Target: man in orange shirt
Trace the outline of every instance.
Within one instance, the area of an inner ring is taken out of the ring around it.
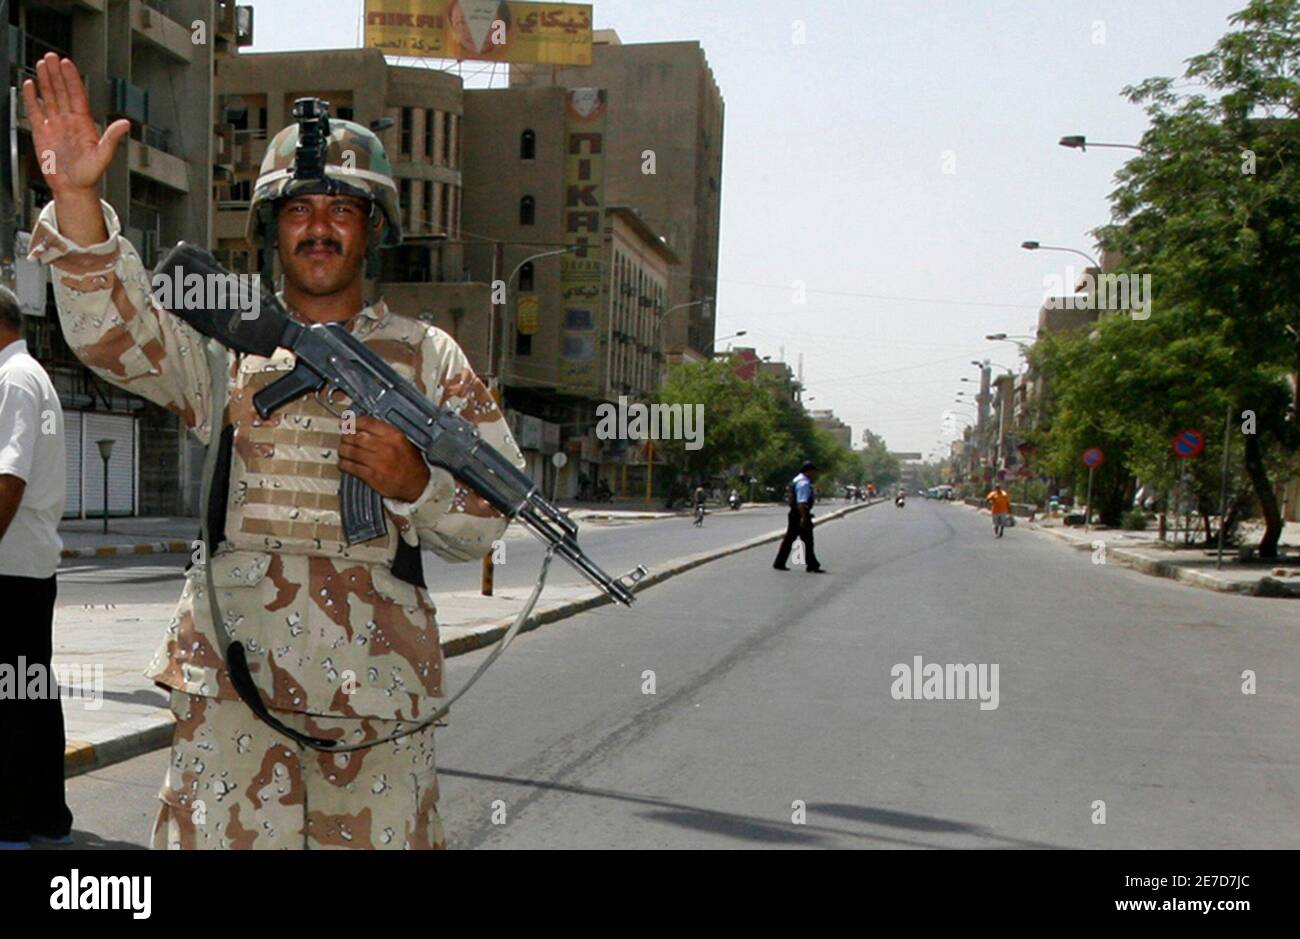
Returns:
[[[1011,519],[1011,503],[1009,494],[997,483],[994,490],[986,496],[985,501],[989,504],[992,515],[994,529],[996,537],[1002,537],[1003,528],[1012,524]]]

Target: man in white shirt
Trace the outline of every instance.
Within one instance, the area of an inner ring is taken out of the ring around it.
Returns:
[[[60,701],[51,674],[53,609],[56,595],[56,575],[62,544],[57,529],[65,504],[65,457],[63,416],[57,394],[46,372],[28,353],[22,336],[22,317],[19,302],[12,292],[0,285],[0,596],[4,602],[5,622],[0,643],[0,847],[23,848],[32,840],[67,841],[73,819],[64,799],[64,727]]]

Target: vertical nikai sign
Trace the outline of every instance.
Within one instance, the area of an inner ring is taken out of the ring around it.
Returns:
[[[598,383],[596,328],[602,283],[601,254],[603,250],[602,224],[603,204],[604,133],[607,98],[604,89],[578,88],[567,92],[566,109],[564,232],[565,245],[575,250],[561,257],[562,346],[559,367],[559,385],[577,391],[593,391]]]

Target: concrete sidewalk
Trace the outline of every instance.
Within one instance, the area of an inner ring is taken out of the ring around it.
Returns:
[[[59,532],[64,544],[62,558],[78,558],[161,553],[190,553],[198,537],[201,523],[199,517],[162,517],[109,517],[107,535],[103,531],[103,519],[65,519],[60,523]],[[663,519],[690,515],[690,510],[672,510],[654,509],[643,508],[643,500],[619,500],[614,503],[590,503],[560,502],[560,506],[575,521],[633,521]],[[725,507],[710,506],[710,512],[724,511]],[[751,508],[761,503],[745,504]]]
[[[1080,551],[1088,551],[1095,563],[1117,563],[1148,575],[1170,578],[1189,585],[1217,591],[1259,597],[1300,598],[1300,525],[1288,522],[1280,546],[1283,557],[1269,561],[1240,561],[1236,549],[1225,547],[1221,570],[1216,568],[1216,552],[1202,547],[1180,547],[1157,540],[1153,531],[1132,531],[1094,527],[1086,533],[1081,526],[1064,526],[1060,520],[1048,517],[1029,522],[1019,518],[1017,524],[1056,539]],[[980,514],[989,515],[986,509],[976,509]]]
[[[134,517],[108,518],[108,534],[103,533],[103,519],[65,519],[60,523],[58,531],[64,545],[62,553],[63,558],[107,556],[126,554],[187,553],[193,549],[193,543],[198,537],[201,522],[197,517]]]
[[[54,662],[70,680],[63,686],[66,745],[65,770],[69,776],[116,763],[170,745],[173,720],[167,706],[168,694],[141,674],[174,611],[174,602],[85,608],[61,607],[56,612]],[[526,602],[531,589],[498,589],[494,597],[485,597],[475,590],[436,593],[440,638],[446,657],[482,650],[500,638]],[[524,629],[529,631],[612,601],[593,587],[577,584],[548,585]],[[781,539],[784,527],[734,544],[655,564],[637,588],[638,593],[704,563]],[[883,500],[855,504],[830,511],[816,521],[818,526]],[[101,688],[97,695],[82,692],[80,686]]]

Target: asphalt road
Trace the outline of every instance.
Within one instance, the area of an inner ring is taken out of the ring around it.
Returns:
[[[607,606],[523,636],[453,713],[440,734],[441,809],[454,848],[883,847],[1294,848],[1300,846],[1299,632],[1295,602],[1223,595],[1088,562],[1088,556],[1020,527],[995,542],[986,518],[957,505],[916,502],[899,511],[886,504],[818,529],[818,551],[830,574],[774,573],[765,547],[700,567],[647,592],[630,612]],[[86,846],[143,843],[166,755],[157,753],[68,782],[80,838]],[[997,708],[982,710],[978,700],[895,700],[891,667],[922,662],[999,665]],[[477,653],[450,661],[453,686],[477,664]],[[1242,694],[1244,670],[1254,670],[1258,693]],[[654,672],[655,694],[644,694],[647,670]]]
[[[732,543],[784,526],[784,506],[753,505],[736,512],[713,509],[700,529],[694,527],[690,518],[678,517],[656,520],[581,521],[579,542],[606,571],[617,576],[642,563],[653,563]],[[188,555],[179,553],[95,558],[65,559],[59,569],[58,606],[172,602],[179,596]],[[540,541],[516,524],[510,528],[506,541],[506,564],[496,568],[495,582],[502,587],[527,587],[534,581],[543,553]],[[473,563],[448,563],[426,553],[426,579],[432,591],[478,589],[480,581],[480,565]],[[579,583],[584,579],[562,562],[556,562],[548,578],[551,583]],[[838,501],[826,504],[826,511],[846,505]]]

